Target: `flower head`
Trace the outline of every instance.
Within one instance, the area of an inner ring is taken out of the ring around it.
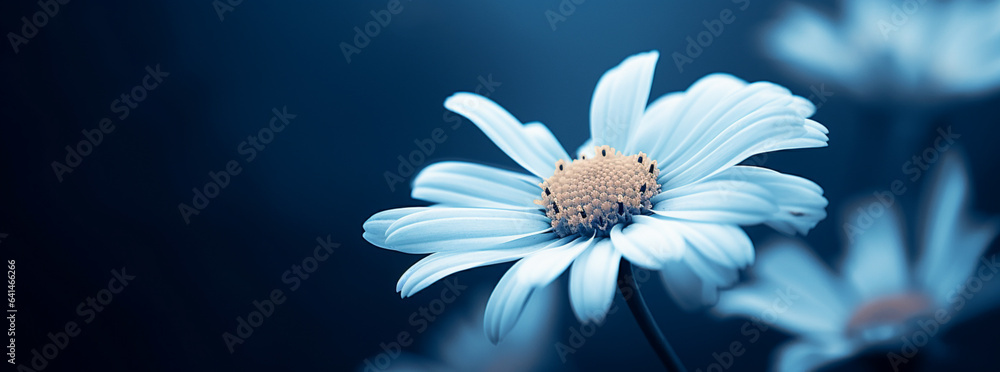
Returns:
[[[591,106],[591,140],[577,159],[571,157],[542,123],[523,124],[496,103],[476,94],[458,93],[446,100],[445,107],[468,118],[530,175],[462,162],[441,162],[427,167],[414,179],[412,197],[436,204],[431,207],[400,208],[374,214],[364,225],[366,239],[376,246],[413,254],[431,253],[402,275],[396,289],[407,297],[448,275],[469,268],[517,260],[495,288],[485,311],[485,332],[495,342],[505,335],[517,320],[527,299],[535,290],[549,284],[570,267],[570,297],[574,312],[581,321],[601,321],[613,301],[619,264],[623,257],[638,266],[669,273],[668,287],[677,300],[694,307],[714,300],[717,287],[732,285],[738,271],[754,261],[753,245],[739,226],[764,223],[785,232],[804,234],[825,216],[826,201],[819,186],[803,178],[738,163],[755,154],[778,150],[826,146],[826,128],[808,118],[815,109],[810,102],[779,86],[763,82],[750,84],[729,75],[714,74],[697,81],[688,91],[668,94],[646,107],[658,52],[634,55],[603,75],[596,87]]]
[[[998,219],[984,222],[970,218],[965,210],[968,178],[960,161],[952,154],[946,154],[924,212],[920,240],[920,254],[912,265],[907,255],[906,240],[899,213],[885,198],[865,200],[844,226],[850,241],[839,273],[833,273],[803,246],[795,242],[785,242],[765,250],[752,270],[756,278],[753,282],[722,293],[715,309],[719,314],[759,317],[766,313],[777,313],[768,317],[767,322],[796,336],[776,357],[776,371],[813,370],[823,365],[863,351],[878,348],[894,349],[899,355],[903,339],[922,329],[917,324],[933,324],[936,328],[957,323],[953,318],[970,316],[996,302],[988,293],[979,298],[956,294],[982,289],[982,281],[991,279],[993,274],[986,265],[989,260],[980,257],[998,232]]]
[[[960,0],[944,2],[935,0],[896,2],[888,0],[845,0],[840,19],[832,19],[814,9],[797,4],[790,8],[785,17],[769,30],[765,38],[766,46],[774,57],[784,62],[794,71],[819,81],[833,83],[862,97],[883,100],[890,96],[902,102],[925,102],[946,97],[984,93],[1000,88],[1000,7],[1000,1],[982,1]]]

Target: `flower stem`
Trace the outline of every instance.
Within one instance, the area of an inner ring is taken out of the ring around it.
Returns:
[[[647,340],[667,370],[673,372],[687,372],[679,358],[657,325],[644,300],[635,277],[632,265],[629,261],[622,259],[619,270],[618,281],[619,290],[622,294],[639,326],[642,330]]]

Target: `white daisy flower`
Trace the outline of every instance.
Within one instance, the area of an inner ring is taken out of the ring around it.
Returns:
[[[1000,7],[1000,1],[955,0],[946,2],[936,1],[845,0],[840,19],[833,19],[812,8],[797,4],[792,6],[785,17],[768,32],[765,40],[770,53],[794,71],[815,80],[833,83],[864,98],[922,104],[948,97],[986,93],[1000,88]]]
[[[492,293],[485,312],[485,332],[496,343],[512,329],[531,293],[556,279],[571,266],[569,295],[575,315],[582,321],[600,321],[612,303],[621,258],[645,268],[664,271],[672,295],[689,304],[715,300],[716,287],[732,285],[738,271],[754,261],[753,244],[738,225],[766,224],[784,232],[804,234],[825,216],[826,201],[819,186],[805,179],[762,168],[736,165],[754,154],[779,150],[827,146],[826,128],[809,118],[815,106],[780,86],[765,82],[749,84],[730,75],[714,74],[697,81],[687,92],[670,93],[646,106],[658,52],[653,51],[632,56],[602,76],[593,94],[590,126],[594,155],[572,159],[552,134],[542,123],[523,124],[491,100],[471,93],[457,93],[446,100],[445,107],[469,119],[530,175],[464,162],[440,162],[427,167],[414,179],[412,197],[434,203],[431,207],[397,208],[375,214],[364,225],[364,237],[375,246],[412,254],[430,254],[403,274],[396,287],[404,298],[451,274],[470,268],[516,260]]]
[[[960,318],[968,318],[997,303],[997,291],[975,295],[998,271],[995,258],[981,258],[982,254],[997,234],[1000,220],[994,218],[986,222],[971,218],[966,210],[968,182],[963,166],[956,156],[946,155],[924,211],[920,237],[921,252],[913,263],[908,257],[905,234],[898,209],[886,206],[888,197],[860,202],[861,210],[848,218],[846,228],[853,242],[849,243],[839,273],[834,273],[804,246],[796,242],[786,241],[764,250],[752,271],[755,280],[722,293],[714,311],[721,315],[757,318],[794,335],[795,339],[776,353],[774,369],[778,371],[796,371],[813,370],[829,363],[871,350],[886,351],[885,366],[897,369],[914,357],[917,349]]]

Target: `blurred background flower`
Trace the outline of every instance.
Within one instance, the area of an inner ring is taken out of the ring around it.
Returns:
[[[785,15],[765,35],[765,46],[772,56],[782,62],[793,72],[809,78],[828,81],[865,99],[908,106],[943,103],[946,98],[971,96],[995,91],[1000,85],[1000,15],[1000,1],[966,0],[943,1],[935,0],[844,0],[838,17],[832,17],[817,9],[799,4],[791,4]]]
[[[467,311],[451,314],[425,336],[417,339],[415,347],[427,351],[423,353],[406,351],[388,367],[380,370],[388,372],[448,372],[479,371],[490,372],[545,371],[551,370],[553,362],[552,346],[556,341],[557,310],[560,306],[557,296],[564,290],[560,281],[541,289],[528,301],[518,323],[504,339],[497,344],[493,344],[482,331],[482,324],[485,308],[485,300],[489,293],[488,289],[479,290],[476,300],[465,304]],[[362,366],[361,372],[368,366]]]
[[[983,253],[997,235],[1000,219],[973,218],[969,213],[968,177],[959,156],[952,153],[946,154],[921,215],[923,220],[914,240],[908,237],[893,196],[866,199],[854,206],[855,212],[843,225],[848,243],[839,274],[832,273],[808,247],[798,242],[784,241],[763,251],[756,266],[751,269],[755,280],[722,294],[715,310],[718,314],[760,319],[795,335],[795,340],[785,345],[776,355],[774,366],[779,371],[812,370],[829,363],[875,347],[885,353],[879,366],[896,370],[917,356],[918,349],[933,341],[940,331],[996,305],[1000,299],[997,284],[989,282],[1000,274],[996,256],[982,257]],[[921,246],[916,260],[910,261],[907,240]],[[789,299],[786,304],[777,298]]]

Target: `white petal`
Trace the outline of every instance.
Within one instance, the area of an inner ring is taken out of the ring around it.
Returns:
[[[421,171],[414,180],[412,194],[413,198],[441,204],[447,206],[531,210],[540,209],[533,201],[540,198],[540,179],[522,174],[471,163],[450,161],[432,164]]]
[[[388,228],[394,223],[401,218],[412,214],[428,210],[428,207],[409,207],[405,208],[397,208],[379,212],[369,218],[363,225],[363,237],[372,244],[378,247],[389,249],[385,242]]]
[[[658,161],[661,167],[660,182],[668,189],[694,182],[723,170],[757,153],[794,148],[825,146],[827,138],[821,125],[814,122],[807,123],[805,118],[813,113],[814,107],[805,99],[794,96],[785,88],[766,82],[748,84],[730,75],[714,74],[700,80],[681,95],[669,95],[653,103],[647,111],[634,137],[636,143],[643,146],[642,150]]]
[[[615,67],[607,71],[599,80],[592,99],[590,116],[591,124],[591,137],[596,144],[612,146],[620,151],[624,149],[629,137],[630,131],[638,125],[647,103],[655,67],[659,54],[656,50],[631,56]]]
[[[697,250],[703,257],[716,264],[733,269],[742,269],[754,262],[754,252],[753,245],[746,233],[738,226],[734,225],[682,221],[656,216],[659,220],[660,225],[665,227],[665,230],[675,232],[683,236],[688,245],[688,249]]]
[[[763,222],[780,210],[773,200],[773,194],[765,188],[752,182],[735,180],[720,180],[714,181],[706,180],[664,192],[652,198],[653,212],[658,215],[693,221],[716,223],[750,225]]]
[[[540,178],[550,177],[554,172],[554,165],[559,158],[552,155],[565,150],[551,148],[541,149],[540,146],[551,146],[553,142],[547,139],[536,129],[529,129],[499,105],[489,99],[475,94],[462,92],[454,94],[445,101],[446,108],[467,118],[480,128],[498,147],[520,165]]]
[[[573,263],[570,278],[570,298],[575,315],[582,322],[602,322],[614,298],[621,255],[612,245],[611,239],[601,239],[591,248],[583,252]]]
[[[642,215],[633,217],[633,223],[626,226],[617,225],[611,230],[610,238],[616,250],[620,251],[625,258],[637,266],[652,270],[659,270],[665,262],[679,260],[683,255],[687,244],[679,233],[669,230],[669,225],[662,224],[659,219]]]
[[[543,124],[539,122],[532,122],[525,125],[525,132],[537,145],[538,149],[545,152],[548,159],[563,159],[568,161],[572,159],[548,128]]]
[[[773,363],[777,372],[790,372],[813,371],[830,363],[852,355],[856,350],[853,344],[843,339],[821,340],[800,340],[791,342],[780,348]]]
[[[846,223],[860,230],[849,230],[847,251],[841,270],[846,279],[855,289],[862,299],[867,299],[882,295],[897,293],[908,287],[909,275],[902,228],[896,208],[887,207],[874,198],[859,204],[862,212],[851,213]],[[868,207],[876,205],[884,211],[880,216],[869,216]],[[862,218],[868,218],[869,225],[856,226]]]
[[[517,321],[527,301],[534,290],[546,286],[554,280],[584,251],[593,245],[593,239],[587,238],[565,238],[554,243],[551,247],[539,251],[519,261],[511,267],[499,281],[488,301],[484,317],[484,327],[487,337],[495,344],[509,332]]]
[[[825,208],[829,202],[823,197],[823,190],[813,182],[800,177],[783,174],[769,169],[750,166],[735,166],[702,181],[662,192],[653,198],[654,210],[657,214],[697,221],[725,223],[736,223],[746,225],[764,223],[786,234],[800,233],[804,235],[826,216]]]
[[[409,268],[400,278],[397,283],[396,290],[404,297],[408,297],[447,276],[457,272],[472,268],[517,260],[546,247],[553,243],[554,235],[540,241],[533,236],[501,244],[489,250],[485,250],[465,252],[441,252],[432,254],[422,259]]]
[[[996,217],[982,222],[972,216],[967,209],[970,204],[968,176],[963,162],[958,155],[946,153],[940,165],[935,166],[939,169],[924,203],[921,243],[922,249],[916,269],[916,278],[939,299],[947,298],[949,291],[953,290],[969,277],[983,252],[997,236],[1000,226]]]
[[[429,253],[451,251],[464,251],[488,249],[496,245],[520,238],[543,233],[549,231],[551,227],[548,218],[538,212],[528,212],[493,209],[434,207],[400,218],[387,229],[385,242],[387,248],[406,253]]]

